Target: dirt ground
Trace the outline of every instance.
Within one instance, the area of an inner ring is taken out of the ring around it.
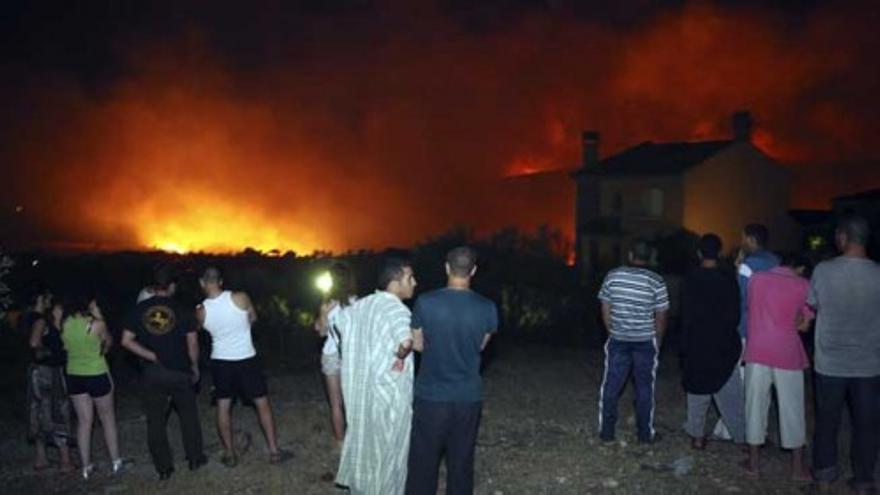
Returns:
[[[476,492],[481,494],[696,493],[805,493],[806,485],[788,482],[786,471],[787,454],[772,445],[763,450],[764,468],[760,480],[746,479],[737,465],[744,455],[739,447],[723,442],[711,442],[705,452],[692,451],[682,428],[684,417],[684,396],[679,383],[678,364],[672,351],[663,354],[657,387],[656,427],[663,439],[652,447],[635,444],[631,385],[622,399],[617,443],[602,444],[596,435],[598,390],[603,364],[601,350],[573,350],[534,345],[500,349],[485,371],[485,402],[476,460]],[[0,426],[0,492],[9,494],[30,493],[189,493],[213,495],[243,493],[340,494],[331,481],[338,461],[331,433],[316,355],[312,360],[268,377],[282,447],[294,451],[296,458],[280,466],[268,465],[264,443],[252,408],[236,407],[235,420],[239,438],[251,437],[252,445],[237,468],[229,469],[219,463],[220,451],[209,395],[203,390],[200,396],[202,423],[209,463],[198,472],[189,472],[183,459],[176,415],[170,420],[169,433],[177,461],[177,471],[169,481],[159,482],[150,462],[146,445],[145,424],[134,387],[119,388],[118,397],[118,419],[123,455],[131,462],[123,476],[109,475],[109,462],[98,430],[94,438],[95,460],[101,470],[88,481],[52,470],[36,473],[31,469],[32,451],[23,440],[25,425],[19,421],[4,421]],[[776,443],[775,420],[771,417],[771,442]],[[835,489],[847,494],[843,479]],[[715,424],[713,411],[706,425]]]

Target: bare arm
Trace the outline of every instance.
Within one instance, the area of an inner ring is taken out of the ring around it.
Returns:
[[[205,328],[204,326],[206,315],[204,305],[200,304],[196,306],[196,321],[199,329]]]
[[[128,329],[124,329],[122,335],[121,345],[123,347],[137,356],[150,362],[158,362],[158,359],[155,353],[142,345],[136,340],[136,335]]]
[[[397,358],[402,360],[408,356],[413,349],[414,343],[413,339],[409,338],[404,340],[400,343],[396,352]]]
[[[612,321],[611,314],[611,306],[609,303],[603,302],[601,306],[602,319],[606,330],[606,332],[610,334],[611,330]]]
[[[795,323],[798,331],[804,333],[809,331],[811,323],[814,318],[814,314],[810,311],[803,309],[798,312]]]
[[[42,348],[42,337],[45,331],[46,327],[46,319],[40,318],[33,322],[32,326],[29,340],[29,344],[32,349],[36,350]]]
[[[667,327],[668,320],[667,316],[668,312],[667,310],[662,310],[660,311],[655,311],[655,333],[658,340],[662,340],[665,334]]]
[[[424,335],[422,329],[418,328],[412,329],[413,338],[412,345],[413,349],[417,352],[423,352],[424,348]]]
[[[329,329],[328,315],[334,305],[334,301],[326,301],[321,304],[318,317],[316,320],[314,330],[322,337],[326,337],[328,333]]]
[[[257,318],[257,314],[252,302],[247,293],[243,292],[235,292],[232,294],[232,298],[235,305],[241,309],[247,312],[250,323],[256,322]]]
[[[190,367],[193,376],[192,381],[194,384],[198,382],[200,377],[200,372],[198,364],[199,362],[199,356],[200,352],[198,338],[198,332],[196,331],[186,333],[187,346],[187,350],[191,365]]]
[[[101,347],[101,354],[105,356],[112,346],[113,340],[106,325],[106,322],[102,319],[94,319],[92,323],[91,331],[95,332],[99,336]]]
[[[194,369],[198,369],[198,364],[199,360],[200,352],[198,337],[198,332],[188,332],[186,335],[188,357],[189,357],[191,365]]]

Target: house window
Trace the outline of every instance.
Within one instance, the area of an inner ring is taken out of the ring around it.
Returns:
[[[654,217],[658,217],[663,215],[664,205],[664,193],[662,189],[658,188],[650,188],[642,192],[642,210],[644,215]]]

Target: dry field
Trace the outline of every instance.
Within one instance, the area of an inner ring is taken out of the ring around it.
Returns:
[[[634,443],[634,423],[630,385],[621,401],[621,420],[616,444],[602,444],[596,435],[597,393],[602,371],[601,350],[571,350],[541,346],[524,346],[499,349],[485,373],[486,397],[477,453],[476,492],[482,494],[689,493],[804,493],[805,486],[787,482],[785,466],[788,456],[773,445],[764,449],[765,468],[760,481],[747,480],[736,465],[744,456],[740,448],[724,442],[711,442],[705,452],[693,452],[681,428],[684,416],[684,398],[679,383],[677,360],[669,351],[660,365],[656,421],[662,440],[653,446],[641,446]],[[282,445],[295,452],[296,458],[280,466],[270,466],[253,410],[238,406],[234,412],[239,436],[252,438],[252,445],[237,468],[229,469],[220,464],[213,412],[206,391],[200,395],[203,431],[210,460],[200,471],[189,473],[183,460],[176,416],[172,416],[168,430],[178,462],[176,474],[168,481],[159,483],[148,458],[144,421],[133,387],[118,391],[118,413],[123,455],[132,461],[126,473],[115,477],[108,473],[108,458],[96,431],[96,461],[102,470],[89,482],[53,471],[34,473],[30,467],[32,451],[23,440],[24,423],[10,420],[0,423],[0,481],[3,493],[190,493],[211,495],[249,493],[340,494],[331,481],[337,464],[316,357],[270,377],[270,390]],[[838,482],[838,491],[846,493],[843,482]],[[775,436],[774,422],[771,418],[771,439]]]

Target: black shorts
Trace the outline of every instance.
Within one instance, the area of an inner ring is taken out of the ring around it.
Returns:
[[[243,360],[233,361],[211,359],[211,368],[215,399],[230,399],[237,396],[250,401],[268,395],[267,387],[265,379],[262,373],[258,359],[256,356]]]
[[[76,395],[87,394],[94,398],[102,397],[112,392],[113,388],[112,382],[108,373],[92,376],[70,375],[66,375],[66,380],[67,390],[69,395]]]

